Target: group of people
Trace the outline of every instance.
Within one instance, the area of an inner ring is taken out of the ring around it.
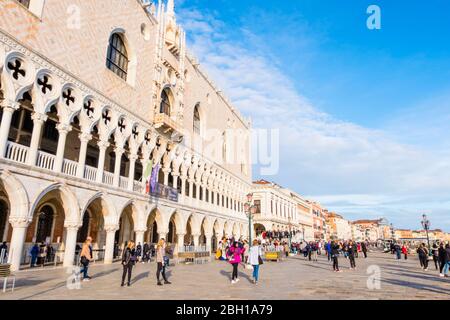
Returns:
[[[140,242],[137,247],[134,241],[128,241],[122,253],[121,262],[123,269],[121,287],[125,286],[125,279],[127,286],[131,286],[131,280],[133,267],[139,261],[142,254],[142,247],[140,247]],[[161,274],[165,284],[171,284],[166,275],[166,269],[169,264],[169,258],[165,239],[160,239],[155,247],[157,267],[156,276],[158,286],[162,286]],[[92,278],[88,274],[89,263],[93,260],[92,237],[88,237],[81,248],[80,259],[81,268],[80,272],[83,276],[83,281],[88,281]],[[142,262],[144,262],[148,258],[144,255]]]
[[[445,244],[444,242],[434,242],[430,249],[431,249],[431,253],[425,243],[420,244],[416,251],[418,255],[421,268],[425,271],[428,271],[429,261],[433,261],[436,270],[439,270],[439,275],[442,277],[449,277],[450,261],[450,243]]]

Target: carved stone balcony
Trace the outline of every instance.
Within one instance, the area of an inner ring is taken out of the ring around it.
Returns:
[[[156,113],[154,120],[155,128],[164,131],[162,132],[166,134],[168,133],[172,134],[173,133],[179,133],[181,132],[179,128],[180,128],[177,122],[164,113],[158,113],[157,115]]]

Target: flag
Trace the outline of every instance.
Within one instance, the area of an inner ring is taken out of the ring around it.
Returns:
[[[150,184],[150,190],[153,191],[155,190],[156,185],[158,177],[159,169],[160,165],[158,164],[153,168],[151,176],[149,180]]]

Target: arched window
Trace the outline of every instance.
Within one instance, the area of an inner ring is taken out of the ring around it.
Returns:
[[[48,237],[51,237],[54,217],[54,213],[53,208],[47,205],[46,204],[38,213],[38,219],[36,237],[36,242],[40,243],[41,242],[45,242]]]
[[[106,64],[109,69],[115,73],[120,77],[125,80],[127,80],[128,63],[129,63],[128,55],[122,35],[118,34],[119,33],[115,33],[111,35],[109,43],[107,56],[107,60]]]
[[[194,109],[193,124],[193,128],[194,134],[196,134],[200,135],[201,131],[200,126],[200,117],[198,105],[196,105]]]
[[[2,200],[0,200],[0,242],[5,241],[6,233],[5,235],[6,228],[8,221],[8,206],[6,202]]]
[[[161,94],[161,100],[160,109],[160,113],[163,113],[170,116],[170,111],[171,107],[170,102],[168,89],[164,89]]]

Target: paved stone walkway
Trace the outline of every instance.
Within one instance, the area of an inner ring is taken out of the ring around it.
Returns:
[[[349,261],[341,256],[340,261],[342,273],[333,273],[331,265],[324,256],[319,256],[319,262],[309,262],[298,256],[289,258],[281,262],[267,262],[261,266],[260,281],[256,286],[251,283],[251,270],[240,269],[240,282],[230,285],[231,267],[228,263],[216,261],[201,265],[180,265],[172,266],[168,274],[173,284],[160,287],[156,286],[155,274],[156,270],[156,263],[140,264],[134,268],[132,287],[120,287],[121,264],[105,265],[93,265],[90,269],[91,281],[81,283],[81,289],[68,289],[66,283],[68,275],[62,267],[53,269],[22,271],[17,273],[16,291],[12,292],[0,293],[0,299],[171,299],[181,300],[186,299],[253,299],[257,300],[274,299],[450,299],[450,278],[441,278],[431,265],[428,272],[421,271],[416,256],[407,261],[396,261],[391,254],[371,253],[368,259],[357,258],[357,270],[353,271],[349,269]],[[380,271],[381,279],[379,289],[369,290],[367,283],[370,276],[376,276],[377,269]]]

